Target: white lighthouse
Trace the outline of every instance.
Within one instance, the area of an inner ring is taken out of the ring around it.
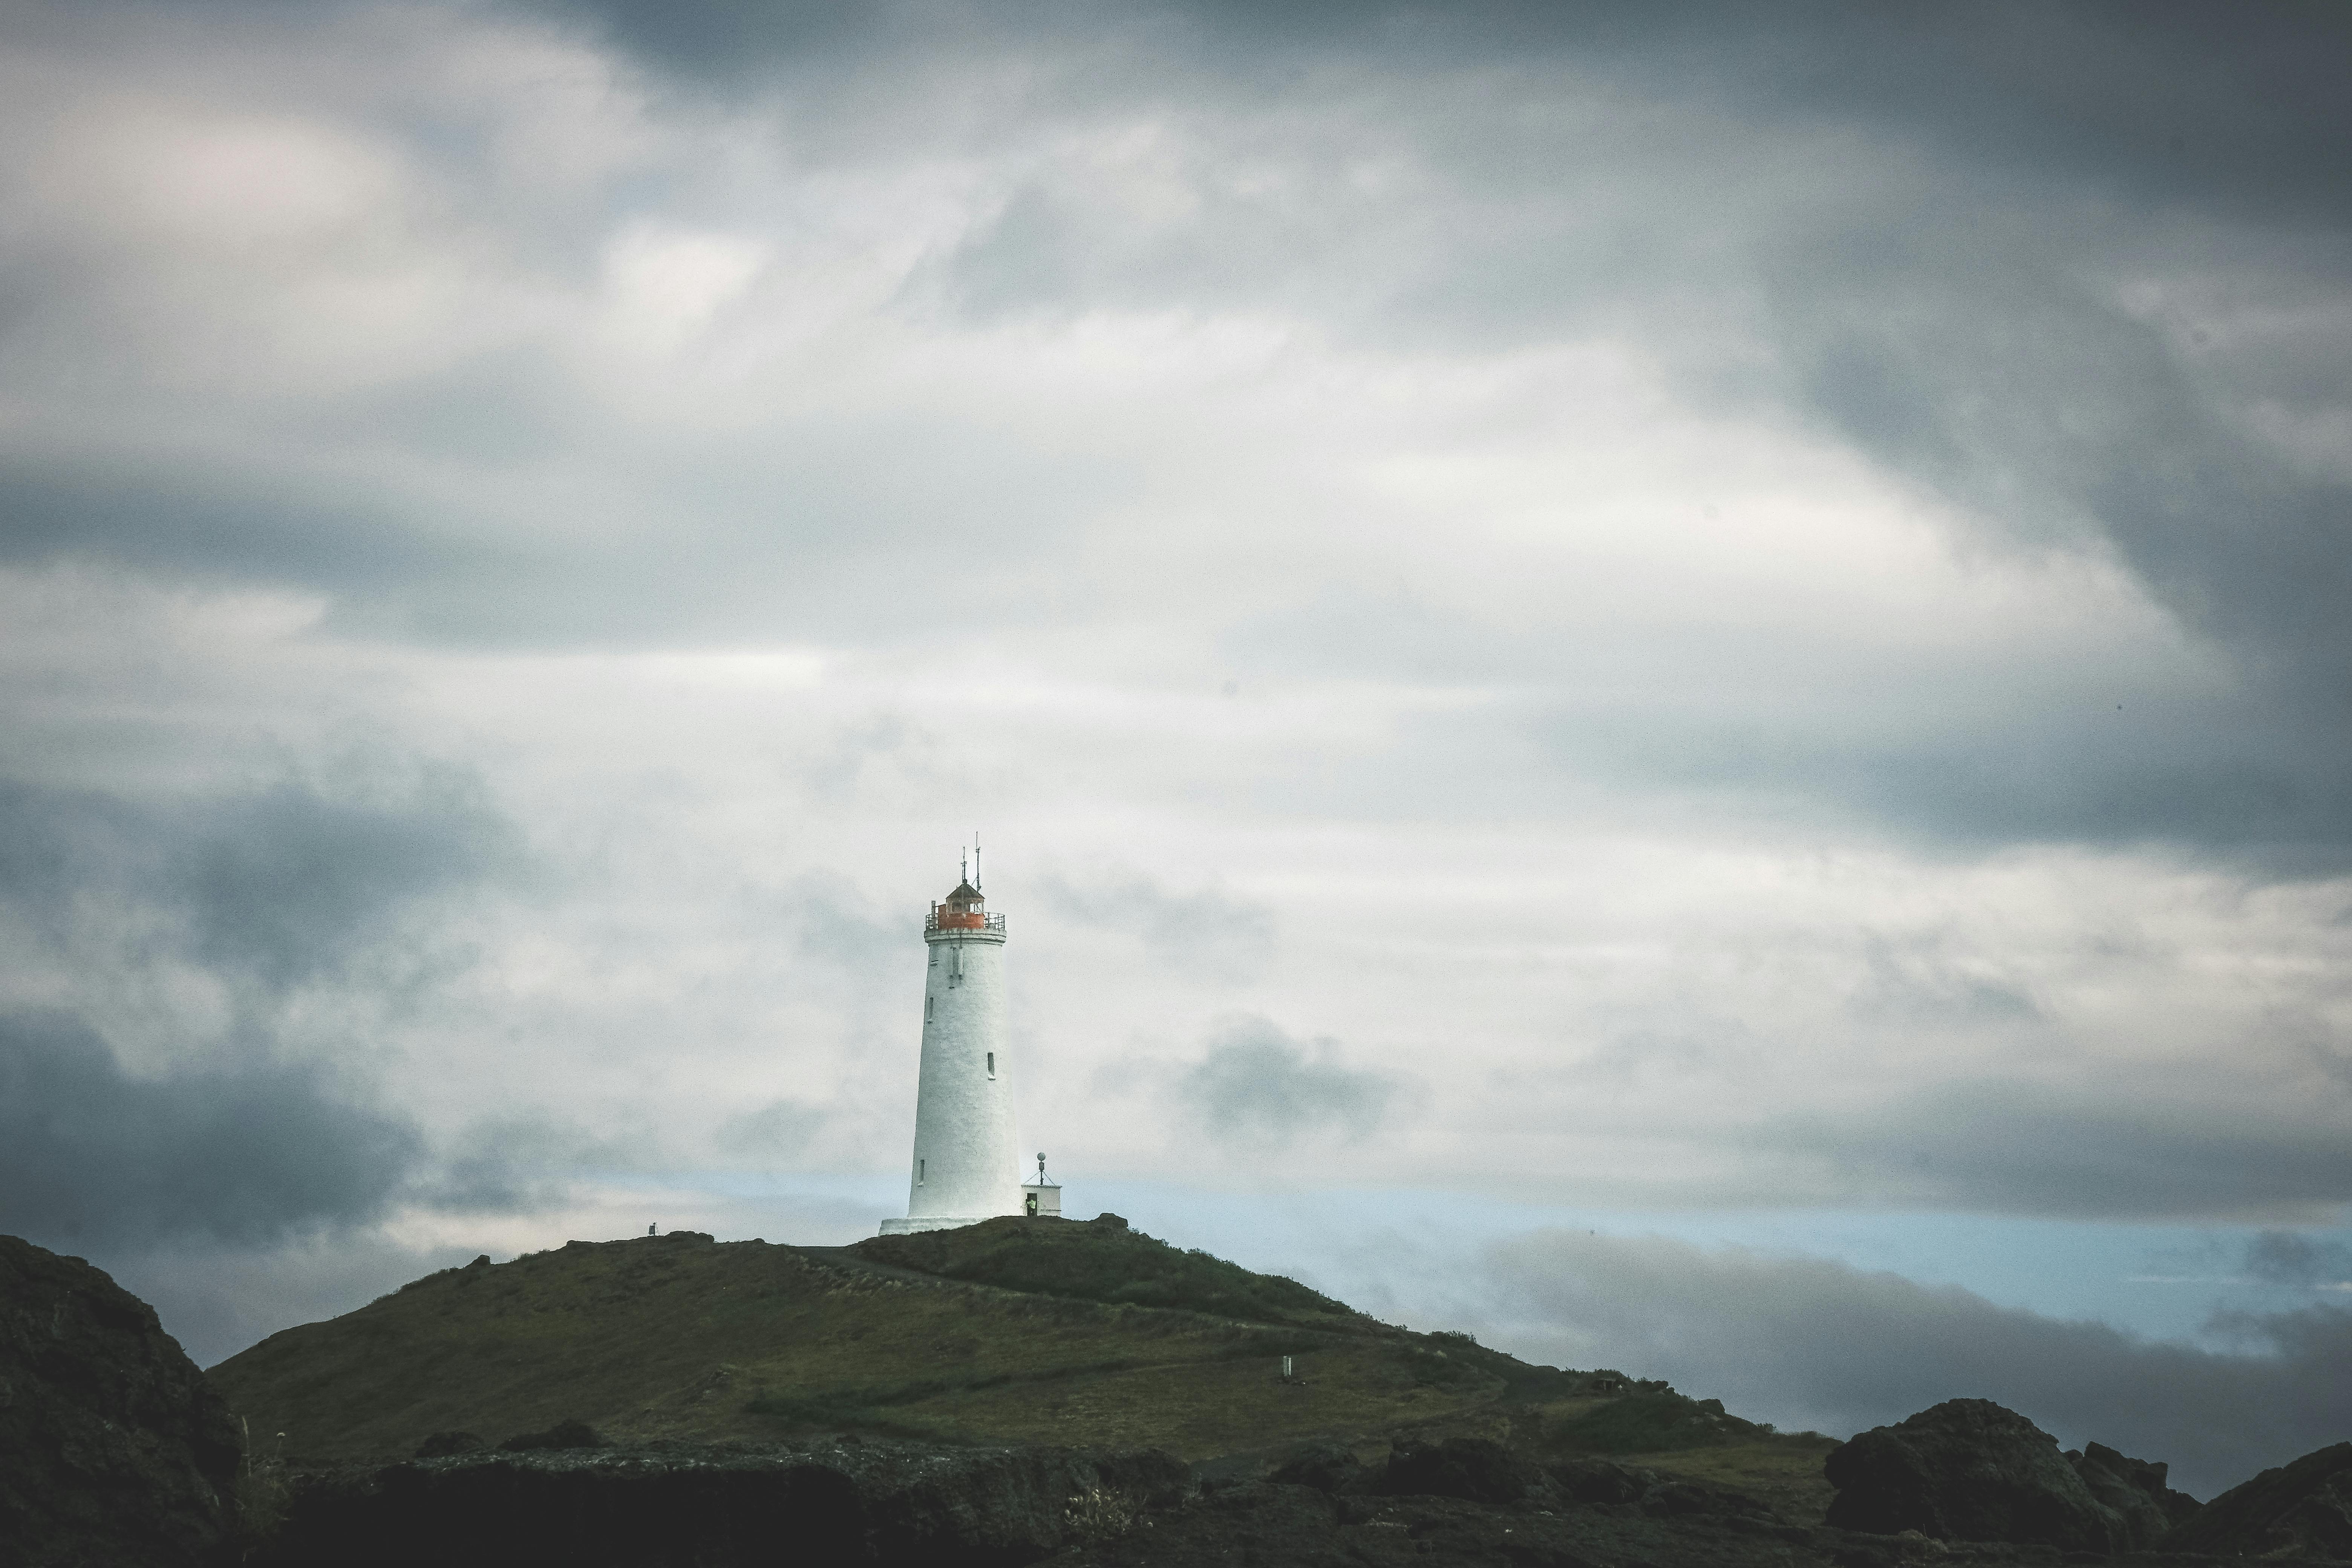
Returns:
[[[929,952],[909,1203],[907,1218],[883,1221],[885,1235],[954,1227],[1024,1212],[1026,1196],[1010,1096],[1007,1014],[1002,960],[1006,937],[1004,916],[986,912],[975,864],[943,902],[932,906],[923,933]]]

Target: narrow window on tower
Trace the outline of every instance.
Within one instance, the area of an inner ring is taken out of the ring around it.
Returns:
[[[925,1019],[927,1023],[932,1021],[933,1014],[933,997],[927,994],[925,1001]]]
[[[918,1166],[918,1185],[925,1184],[926,1162],[919,1158]]]
[[[986,1065],[987,1076],[991,1079],[995,1078],[996,1074],[994,1052],[986,1052]]]

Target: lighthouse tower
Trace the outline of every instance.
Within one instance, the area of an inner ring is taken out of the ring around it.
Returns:
[[[954,1227],[1023,1212],[1025,1196],[1010,1096],[1007,1014],[1001,957],[1006,939],[1004,916],[986,912],[975,863],[943,902],[933,905],[923,931],[929,952],[909,1204],[907,1218],[883,1221],[885,1235]]]

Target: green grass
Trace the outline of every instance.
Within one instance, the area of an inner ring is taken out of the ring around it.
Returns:
[[[588,1244],[430,1275],[344,1317],[281,1332],[213,1369],[212,1377],[256,1434],[287,1433],[283,1453],[297,1463],[405,1458],[430,1433],[470,1431],[492,1445],[578,1419],[618,1445],[662,1438],[709,1441],[854,1432],[949,1441],[1164,1447],[1188,1458],[1272,1452],[1309,1438],[1379,1446],[1406,1434],[1491,1433],[1545,1452],[1666,1453],[1739,1441],[1761,1430],[1650,1384],[1620,1399],[1593,1397],[1593,1375],[1528,1365],[1459,1334],[1418,1334],[1381,1323],[1300,1285],[1107,1225],[1009,1218],[958,1230],[877,1239],[838,1253],[675,1235]]]
[[[1612,1455],[1648,1454],[1711,1447],[1752,1441],[1766,1435],[1766,1429],[1725,1413],[1719,1400],[1693,1400],[1669,1390],[1634,1393],[1563,1415],[1544,1425],[1542,1436],[1547,1444],[1567,1450]]]
[[[1763,1500],[1788,1523],[1809,1526],[1822,1523],[1835,1492],[1823,1473],[1823,1459],[1838,1440],[1814,1433],[1772,1435],[1721,1447],[1688,1449],[1640,1457],[1632,1462],[1671,1475],[1745,1492]]]
[[[1013,1217],[955,1229],[868,1239],[852,1250],[874,1261],[950,1279],[1069,1300],[1186,1311],[1264,1323],[1357,1328],[1370,1322],[1350,1308],[1286,1278],[1258,1274],[1199,1250],[1184,1251],[1139,1232],[1102,1224]]]
[[[212,1370],[215,1383],[257,1432],[287,1432],[286,1453],[304,1461],[404,1458],[434,1431],[469,1430],[492,1444],[579,1418],[616,1442],[782,1436],[817,1428],[915,1434],[952,1440],[1158,1445],[1194,1458],[1439,1415],[1500,1397],[1504,1377],[1295,1285],[1106,1227],[1068,1225],[1051,1252],[986,1245],[932,1249],[922,1259],[989,1278],[982,1283],[937,1273],[901,1279],[756,1241],[722,1245],[688,1234],[590,1244],[429,1276],[342,1318],[279,1333]],[[1128,1259],[1165,1300],[1241,1306],[1240,1314],[1085,1299],[1078,1290],[1115,1296]],[[1282,1354],[1297,1356],[1302,1378],[1285,1384],[1277,1372]],[[1056,1288],[1030,1291],[992,1282],[1025,1279]]]

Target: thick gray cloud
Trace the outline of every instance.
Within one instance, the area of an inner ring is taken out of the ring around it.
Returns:
[[[147,1078],[131,1078],[93,1030],[68,1015],[20,1011],[0,1016],[0,1227],[54,1247],[119,1248],[167,1241],[263,1244],[310,1227],[362,1224],[385,1215],[424,1156],[423,1141],[410,1125],[361,1104],[318,1066],[255,1059]]]
[[[790,0],[768,5],[754,0],[705,0],[693,4],[645,8],[620,0],[534,4],[527,2],[519,8],[585,20],[609,40],[651,62],[696,76],[726,80],[788,60],[835,59],[874,48],[878,44],[902,44],[928,25],[957,17],[960,6],[827,5]]]
[[[189,961],[223,975],[280,989],[325,976],[391,935],[418,902],[520,869],[521,835],[488,800],[477,777],[430,767],[385,794],[374,782],[352,797],[332,794],[290,780],[258,791],[158,805],[0,779],[0,900],[56,942],[70,944],[97,905],[165,932]]]
[[[2341,413],[2341,394],[2311,385],[2296,345],[2257,342],[2209,353],[2190,339],[2201,333],[2261,333],[2229,318],[2198,325],[2198,301],[2165,298],[2133,310],[2124,280],[2168,270],[2162,222],[2147,218],[2128,235],[2070,233],[2064,208],[2100,192],[2020,192],[1997,239],[1955,233],[1965,214],[1915,218],[1899,239],[1856,231],[1801,258],[1780,285],[1788,357],[1801,397],[1859,449],[1954,499],[1988,529],[2034,547],[2096,540],[2188,626],[2231,648],[2252,705],[2214,706],[2186,734],[2168,711],[2159,746],[2137,720],[2081,710],[2055,716],[2072,735],[2026,731],[2023,748],[1990,745],[1935,757],[1853,757],[1858,784],[1891,815],[2031,836],[2115,842],[2163,837],[2267,852],[2273,864],[2340,869],[2352,826],[2345,731],[2330,720],[2352,692],[2352,646],[2339,607],[2352,584],[2352,484],[2283,449],[2257,427],[2262,408]],[[2282,255],[2239,260],[2237,315],[2315,313],[2319,335],[2341,335],[2323,302],[2352,279],[2302,277],[2301,244],[2284,241]],[[2342,236],[2352,217],[2338,207],[2302,215]],[[2084,283],[2086,270],[2114,279],[2104,288]]]
[[[957,251],[943,278],[973,314],[1282,300],[1369,342],[1414,342],[1448,330],[1496,345],[1551,340],[1596,310],[1674,310],[1692,294],[1755,293],[1762,367],[1732,341],[1687,342],[1681,363],[1695,383],[1774,399],[2024,547],[2108,550],[2189,626],[2233,649],[2245,690],[2191,715],[2171,703],[2155,728],[2099,700],[1897,740],[1845,722],[1814,733],[1768,715],[1685,729],[1654,710],[1600,724],[1608,754],[1577,761],[1689,785],[1815,798],[1959,841],[2170,842],[2209,847],[2287,874],[2336,872],[2352,850],[2352,745],[2337,720],[2352,689],[2352,643],[2339,612],[2352,581],[2352,484],[2280,447],[2270,415],[2341,416],[2343,241],[2352,218],[2340,177],[2352,127],[2327,61],[2352,42],[2340,11],[2288,5],[2223,18],[2198,7],[1987,5],[1950,16],[1830,4],[1788,7],[1315,6],[1138,5],[1087,15],[886,5],[822,17],[718,4],[662,8],[555,5],[669,69],[793,81],[855,57],[862,91],[886,99],[951,46],[1025,58],[1044,72],[1033,112],[1108,122],[1087,84],[1182,109],[1280,91],[1340,120],[1369,100],[1389,110],[1382,151],[1425,160],[1469,210],[1446,237],[1345,205],[1343,162],[1293,121],[1289,146],[1226,153],[1313,170],[1320,211],[1223,198],[1204,184],[1193,220],[1149,232],[1083,191],[1029,184]],[[1614,264],[1568,226],[1562,207],[1595,161],[1618,163],[1647,197],[1626,212]],[[1644,152],[1547,113],[1578,96],[1610,95],[1667,134]],[[1782,210],[1734,198],[1712,166],[1726,161],[1790,192]],[[1392,606],[1367,606],[1368,642],[1397,648]],[[1590,742],[1592,714],[1560,721]]]
[[[175,457],[166,461],[135,451],[112,453],[98,463],[17,451],[0,475],[0,560],[102,559],[196,582],[278,582],[369,594],[428,592],[446,584],[515,585],[529,559],[480,536],[442,531],[383,493],[357,494],[347,476],[300,478],[236,461]]]
[[[2352,1289],[2352,1249],[2340,1243],[2317,1241],[2292,1231],[2272,1230],[2261,1233],[2247,1247],[2244,1264],[2246,1274],[2262,1283],[2284,1287]]]
[[[1380,1127],[1401,1084],[1391,1075],[1346,1066],[1339,1060],[1336,1043],[1322,1039],[1308,1049],[1265,1019],[1234,1020],[1200,1062],[1177,1079],[1179,1101],[1215,1137],[1238,1144],[1284,1144],[1304,1138],[1335,1133],[1352,1140],[1368,1137]]]
[[[1599,320],[1632,324],[1691,394],[1813,426],[1958,509],[2004,546],[2109,554],[2239,666],[2225,695],[2023,689],[1998,717],[1874,724],[1874,712],[1955,708],[1985,671],[1855,686],[1816,715],[1533,700],[1520,713],[1564,767],[1761,805],[1806,802],[1975,847],[2022,840],[2199,846],[2287,875],[2340,870],[2352,848],[2352,746],[2337,719],[2352,685],[2352,644],[2341,629],[2349,479],[2311,452],[2341,415],[2347,114],[2330,71],[2347,26],[2331,8],[1985,5],[1951,16],[1828,3],[1777,8],[1485,5],[770,6],[719,0],[657,6],[553,1],[514,7],[648,64],[685,120],[706,91],[771,116],[810,178],[997,153],[1025,173],[921,247],[883,313],[906,327],[1135,312],[1274,311],[1355,347],[1477,357],[1566,341]],[[1150,447],[1014,439],[968,410],[798,408],[758,430],[664,442],[577,380],[548,328],[322,399],[244,452],[141,437],[22,446],[10,456],[0,527],[16,560],[110,560],[176,574],[296,583],[333,594],[333,625],[460,642],[603,642],[785,633],[890,643],[1062,613],[1033,574],[1149,485]],[[1302,668],[1422,658],[1457,681],[1550,679],[1575,656],[1550,635],[1500,640],[1471,614],[1434,614],[1416,656],[1393,605],[1364,604],[1359,637],[1304,584],[1273,612]],[[567,279],[593,276],[611,225],[661,209],[638,190],[516,218],[509,241]],[[1173,200],[1139,199],[1072,150],[1146,132],[1169,142]],[[421,107],[415,152],[451,201],[483,170],[449,154]],[[984,584],[925,546],[939,517],[989,538]],[[567,489],[562,459],[593,454],[631,500],[607,515],[599,486]],[[63,268],[26,273],[28,298],[81,285]],[[542,510],[578,511],[593,547],[542,525]],[[390,474],[373,457],[387,444],[429,462]],[[1785,649],[1727,649],[1725,669],[1781,659]],[[225,7],[241,26],[265,26],[270,8]]]
[[[1811,1113],[1780,1119],[1753,1135],[1758,1147],[1821,1163],[1838,1195],[1883,1204],[2069,1216],[2257,1216],[2302,1211],[2316,1218],[2352,1200],[2352,1151],[2342,1136],[2345,1106],[2316,1105],[2291,1121],[2268,1102],[2235,1107],[2207,1101],[2168,1101],[2145,1085],[2105,1094],[1994,1079],[1931,1086],[1870,1110],[1834,1117]]]
[[[479,880],[511,863],[518,843],[512,829],[461,778],[394,811],[336,802],[291,785],[203,811],[198,830],[177,848],[167,869],[168,884],[188,909],[199,961],[250,971],[270,984],[289,984],[314,974],[383,934],[390,921],[420,898]]]
[[[561,1206],[571,1194],[572,1182],[586,1174],[630,1172],[641,1168],[653,1140],[601,1136],[533,1110],[492,1115],[470,1124],[443,1142],[432,1165],[420,1174],[406,1195],[411,1201],[457,1214],[486,1215],[543,1212]]]
[[[1954,1397],[1988,1397],[2023,1412],[2071,1447],[2091,1439],[2174,1466],[2174,1483],[2203,1498],[2342,1436],[2352,1418],[2352,1395],[2339,1372],[2352,1350],[2352,1312],[2327,1308],[2245,1318],[2235,1325],[2250,1343],[2241,1353],[2143,1341],[2099,1323],[2063,1321],[1996,1304],[1958,1288],[1937,1289],[1825,1260],[1700,1249],[1679,1242],[1547,1232],[1491,1250],[1497,1312],[1517,1349],[1580,1366],[1601,1360],[1635,1375],[1660,1376],[1754,1418],[1843,1436]]]
[[[309,1228],[361,1226],[411,1200],[465,1208],[525,1207],[510,1150],[460,1151],[446,1171],[434,1168],[425,1136],[404,1114],[373,1107],[343,1082],[337,1063],[375,1054],[352,1040],[292,1054],[279,1037],[288,1011],[321,992],[396,995],[437,963],[441,938],[411,926],[422,910],[447,913],[464,895],[523,866],[520,837],[469,773],[431,767],[390,769],[352,763],[341,792],[290,779],[260,790],[150,801],[0,780],[0,910],[26,939],[9,978],[21,992],[59,994],[71,1006],[9,1012],[0,1031],[0,1224],[46,1243],[113,1251],[153,1246],[268,1246]],[[143,1041],[141,1069],[126,1068],[92,1020],[128,1017]],[[211,986],[231,999],[225,1010],[205,1001]]]

